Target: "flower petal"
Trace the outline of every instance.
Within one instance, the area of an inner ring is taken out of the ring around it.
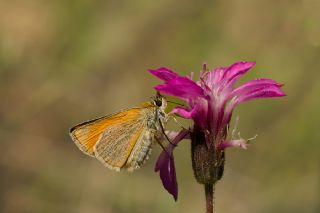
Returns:
[[[204,94],[203,89],[193,81],[186,77],[177,77],[173,79],[172,79],[164,84],[156,86],[155,89],[160,92],[169,95],[174,96],[185,99],[193,99],[198,97],[202,97]]]
[[[167,151],[163,150],[160,154],[156,162],[154,170],[156,172],[160,171],[161,168],[166,167],[165,164],[169,163],[167,162],[169,158],[170,158],[172,153],[168,153]]]
[[[261,79],[257,79],[249,81],[240,86],[234,90],[232,92],[229,97],[230,98],[234,97],[235,96],[240,96],[248,94],[252,92],[272,86],[282,87],[281,86],[283,85],[275,81],[276,80],[263,78]]]
[[[176,177],[175,167],[174,163],[173,150],[180,141],[189,136],[189,131],[187,130],[183,130],[179,132],[179,133],[171,143],[167,146],[165,150],[164,149],[158,158],[158,159],[155,166],[155,172],[159,171],[161,180],[164,187],[169,193],[173,195],[174,199],[177,200],[178,193],[178,189]]]
[[[186,108],[178,106],[179,107],[175,107],[170,113],[171,114],[175,114],[175,113],[179,115],[184,118],[189,119],[193,118],[192,117],[192,111],[188,111]]]
[[[237,62],[233,64],[226,69],[222,78],[225,79],[228,83],[234,80],[235,79],[237,79],[247,72],[247,71],[255,65],[255,62]]]
[[[195,105],[193,106],[193,110],[191,111],[191,115],[195,123],[199,126],[203,128],[206,128],[208,123],[207,124],[208,114],[208,102],[207,100],[203,98],[199,98],[198,100],[197,98]]]
[[[281,97],[287,95],[279,88],[283,85],[281,84],[277,84],[279,85],[272,84],[274,85],[267,85],[269,86],[259,88],[259,87],[255,90],[251,91],[250,89],[245,93],[239,94],[239,96],[234,96],[228,104],[227,103],[226,109],[224,115],[223,122],[224,124],[229,123],[232,113],[233,109],[239,104],[247,101],[256,99],[261,98]]]
[[[231,147],[236,147],[244,149],[247,149],[248,143],[247,143],[248,141],[244,139],[240,138],[242,139],[232,140],[226,140],[222,142],[219,146],[219,149],[223,150],[224,149]]]
[[[243,102],[260,98],[279,97],[285,96],[286,95],[280,88],[280,86],[274,85],[270,85],[268,86],[256,89],[255,91],[250,91],[236,98],[235,104],[239,104]]]
[[[172,142],[180,133],[181,132],[173,131],[165,131],[165,133]],[[186,135],[183,139],[190,139],[190,135],[188,135],[190,134]]]
[[[161,167],[159,171],[161,180],[164,187],[173,197],[176,201],[177,200],[178,194],[178,187],[177,183],[176,176],[174,161],[174,157],[172,156],[168,157],[170,158],[166,158],[165,163],[164,161],[163,167]]]
[[[161,67],[159,68],[154,70],[150,69],[148,70],[149,72],[157,77],[162,80],[167,81],[171,80],[179,76],[178,74],[169,69],[165,67]]]
[[[199,126],[203,128],[205,128],[207,123],[208,103],[205,99],[201,98],[202,99],[198,98],[200,99],[195,99],[197,100],[195,104],[191,110],[185,109],[187,108],[181,107],[179,106],[174,108],[170,113],[176,113],[182,117],[188,119],[193,119],[195,123]]]
[[[190,138],[189,130],[183,129],[178,134],[174,133],[176,135],[175,137],[167,146],[162,152],[158,158],[158,159],[155,166],[155,170],[156,172],[159,171],[160,168],[164,166],[162,165],[167,161],[165,160],[171,156],[172,156],[174,148],[176,148],[177,144],[184,139],[186,139]],[[170,134],[169,137],[171,140]]]
[[[206,82],[208,83],[206,83],[209,87],[209,88],[213,89],[213,86],[218,84],[222,79],[227,69],[228,68],[222,67],[218,67],[213,70],[210,70],[207,75],[207,79]]]

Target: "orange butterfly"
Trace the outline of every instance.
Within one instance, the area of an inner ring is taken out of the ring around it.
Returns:
[[[104,164],[108,168],[118,171],[125,168],[129,171],[139,168],[142,163],[144,163],[151,151],[151,145],[162,137],[163,133],[163,125],[167,120],[167,115],[164,111],[167,105],[166,100],[158,94],[152,101],[148,102],[142,103],[140,107],[136,107],[121,111],[116,113],[92,120],[84,122],[75,126],[70,129],[70,135],[72,139],[81,151],[90,156],[94,157]]]

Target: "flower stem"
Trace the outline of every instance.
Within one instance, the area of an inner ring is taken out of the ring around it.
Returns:
[[[205,186],[204,184],[205,188],[206,204],[206,213],[213,213],[214,209],[214,186],[211,184],[205,184]]]

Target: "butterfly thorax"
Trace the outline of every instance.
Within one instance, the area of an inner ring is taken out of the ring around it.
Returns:
[[[167,118],[165,111],[166,105],[167,105],[165,99],[163,99],[160,106],[154,102],[144,103],[144,106],[149,106],[140,112],[144,113],[145,120],[147,123],[147,127],[144,132],[141,136],[143,136],[137,142],[135,147],[132,152],[129,158],[128,157],[127,167],[129,171],[133,170],[137,168],[147,160],[151,152],[151,147],[157,140],[161,140],[163,133],[163,129],[160,127],[166,122]]]

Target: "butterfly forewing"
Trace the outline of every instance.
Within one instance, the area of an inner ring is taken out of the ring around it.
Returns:
[[[106,166],[111,169],[119,170],[125,166],[128,159],[134,147],[141,136],[142,132],[146,129],[144,120],[136,119],[138,120],[130,121],[113,126],[108,126],[105,130],[98,142],[94,148],[95,154],[98,160],[99,160]]]
[[[120,112],[114,114],[89,121],[77,125],[70,130],[70,134],[73,140],[80,150],[89,155],[94,157],[94,151],[93,149],[96,144],[103,133],[107,127],[119,125],[125,121],[129,121],[136,120],[139,115],[141,108],[133,108],[128,110]]]

